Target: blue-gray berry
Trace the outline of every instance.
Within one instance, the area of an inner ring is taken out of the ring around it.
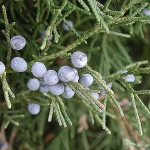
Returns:
[[[40,111],[40,105],[33,103],[29,103],[28,106],[28,110],[31,114],[35,115],[39,113]]]
[[[58,71],[58,76],[61,81],[67,82],[72,81],[75,76],[75,73],[73,68],[69,66],[62,66]]]
[[[15,50],[19,50],[23,49],[26,43],[26,41],[24,37],[17,35],[18,36],[13,36],[10,41],[10,43],[11,47]]]
[[[130,74],[123,77],[127,82],[134,82],[135,78],[133,74]],[[125,70],[120,73],[121,74],[123,74],[128,72],[129,71]]]
[[[85,87],[86,87],[90,86],[93,82],[93,77],[89,74],[83,74],[80,79],[79,82]]]
[[[69,99],[73,97],[75,93],[70,87],[66,85],[64,88],[64,91],[62,95],[63,97]]]
[[[78,51],[74,52],[71,56],[71,61],[74,66],[78,68],[83,68],[87,63],[87,58],[86,54],[80,51]]]
[[[135,78],[133,74],[130,74],[124,77],[124,79],[128,82],[134,82]]]
[[[23,58],[19,57],[14,57],[11,61],[11,68],[14,70],[18,72],[23,72],[27,70],[27,64],[25,60]]]
[[[43,81],[40,85],[39,91],[42,93],[46,93],[49,92],[49,85],[45,82]]]
[[[144,14],[150,16],[150,9],[145,8],[142,12]]]
[[[45,82],[49,85],[54,85],[58,83],[59,81],[59,79],[56,71],[54,70],[49,70],[44,74],[44,78],[43,76]]]
[[[34,78],[32,79],[30,79],[27,84],[28,89],[32,91],[35,91],[39,89],[40,85],[40,83],[38,79]]]
[[[46,72],[47,70],[45,65],[41,62],[37,62],[35,63],[34,63],[31,69],[32,74],[36,77],[43,77],[43,76]]]
[[[61,83],[57,83],[57,84],[49,86],[49,90],[52,94],[57,95],[61,95],[64,91],[64,85]]]

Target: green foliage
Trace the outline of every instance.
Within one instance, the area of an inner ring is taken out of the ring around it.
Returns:
[[[6,65],[6,71],[0,76],[2,89],[0,93],[1,97],[0,110],[1,122],[1,129],[6,131],[0,139],[11,147],[11,149],[17,149],[21,150],[25,149],[34,150],[39,149],[47,150],[51,149],[60,150],[62,149],[67,150],[81,149],[92,150],[105,150],[118,149],[125,150],[127,149],[150,148],[149,139],[149,125],[150,109],[148,100],[150,92],[149,88],[150,84],[148,83],[150,71],[149,60],[149,31],[150,17],[142,14],[142,9],[150,7],[149,1],[143,0],[139,0],[123,1],[119,0],[115,1],[108,0],[100,2],[97,0],[65,0],[61,1],[51,0],[36,0],[30,1],[26,0],[11,0],[7,1],[3,0],[0,2],[2,9],[0,16],[0,24],[2,31],[0,38],[1,61]],[[85,89],[80,83],[70,82],[67,83],[76,94],[72,99],[68,100],[61,97],[45,93],[40,93],[37,91],[32,92],[27,90],[26,83],[32,77],[31,72],[31,68],[34,63],[38,61],[43,62],[48,68],[57,70],[63,65],[71,65],[70,57],[72,52],[79,49],[88,55],[88,65],[81,69],[78,69],[80,77],[84,73],[88,73],[92,75],[94,79],[94,83],[89,90]],[[21,56],[27,61],[28,65],[27,71],[23,73],[17,73],[10,68],[10,60],[16,56]],[[25,47],[22,51],[13,51],[10,45],[10,38],[15,35],[21,35],[26,39],[27,43]],[[36,116],[31,116],[27,110],[27,106],[29,102],[38,103],[41,107],[41,112]],[[124,77],[131,74],[135,75],[135,82],[130,82],[125,81]],[[90,94],[95,91],[101,94],[98,101]],[[62,27],[63,22],[67,25],[70,30],[66,32]],[[70,19],[74,23],[73,27],[66,21]],[[106,85],[111,82],[113,83],[112,89]],[[45,30],[44,39],[39,35]],[[16,134],[16,137],[13,136],[13,130]],[[11,140],[6,140],[9,135]],[[49,39],[53,34],[53,40]],[[121,72],[127,70],[123,75]],[[139,134],[135,131],[139,130]]]

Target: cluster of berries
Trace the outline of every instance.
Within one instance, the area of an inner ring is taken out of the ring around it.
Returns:
[[[49,90],[49,85],[47,85],[44,81],[40,84],[39,80],[35,78],[31,79],[30,79],[27,84],[27,87],[31,90],[37,90],[39,87],[39,90],[40,92],[49,91],[48,88]],[[40,105],[32,103],[29,103],[28,108],[29,112],[34,115],[38,114],[40,111]],[[64,88],[63,97],[67,98],[71,97],[70,98],[74,96],[74,93],[70,87],[66,85]],[[75,68],[74,70],[75,72],[75,76],[73,80],[71,81],[78,82],[79,77],[78,74],[77,70]],[[47,70],[47,75],[45,73],[45,77],[46,76],[51,76],[49,75],[54,73],[56,76],[57,72],[53,70],[49,70],[48,72]],[[70,30],[66,24],[64,23],[62,23],[62,26],[64,30],[68,31]],[[67,20],[68,24],[73,27],[73,22],[71,20]],[[56,77],[55,75],[54,80],[54,82],[52,81],[53,83],[57,83],[56,82],[58,79],[59,81],[58,76]],[[41,35],[42,40],[43,39],[45,35],[45,31],[43,31]],[[51,33],[50,38],[51,41],[53,37],[53,36]],[[49,81],[48,77],[47,79],[47,83],[48,82],[50,83],[52,79]],[[33,83],[35,84],[32,84]]]
[[[41,93],[45,93],[49,92],[54,95],[62,95],[62,97],[69,99],[73,97],[75,93],[74,92],[67,84],[67,82],[71,81],[74,82],[78,82],[78,79],[83,86],[87,88],[89,86],[93,83],[93,77],[89,74],[83,74],[80,79],[80,81],[79,78],[78,71],[75,69],[69,66],[62,66],[57,72],[54,70],[47,70],[45,65],[41,62],[38,62],[34,63],[31,69],[32,74],[36,77],[29,80],[27,84],[28,89],[32,90],[30,91],[35,91],[39,89],[39,90]],[[87,63],[87,57],[84,53],[80,51],[75,51],[71,56],[71,61],[73,65],[77,68],[83,68]],[[90,93],[97,99],[98,99],[98,96],[96,96],[96,98],[94,93]],[[37,110],[39,110],[39,106],[37,105],[33,107],[36,108],[37,106]],[[36,78],[40,78],[40,82],[38,79]],[[63,84],[64,82],[65,84],[65,85]],[[33,105],[34,104],[30,105],[33,106]]]
[[[46,93],[49,92],[54,95],[62,95],[62,97],[69,99],[73,97],[75,93],[74,92],[67,84],[68,81],[78,82],[78,79],[80,83],[85,89],[89,90],[89,86],[93,83],[93,77],[89,74],[82,74],[82,75],[79,80],[79,78],[78,71],[75,69],[69,66],[62,66],[57,72],[54,70],[47,70],[45,65],[41,62],[38,62],[34,63],[31,69],[32,74],[36,77],[31,79],[30,79],[27,84],[28,89],[32,91],[34,91],[38,90],[42,93]],[[71,56],[71,61],[73,65],[77,68],[83,68],[87,63],[87,55],[80,51],[75,51]],[[15,71],[19,72],[23,72],[27,70],[27,64],[25,60],[23,58],[19,57],[14,57],[11,61],[11,68]],[[18,35],[11,38],[10,43],[11,47],[15,50],[19,50],[23,49],[26,43],[26,40],[21,36]],[[40,110],[40,106],[38,104],[30,103],[29,102],[28,109],[31,114],[38,114]],[[128,82],[133,82],[134,80],[134,75],[128,75],[123,78]],[[5,70],[5,66],[1,61],[0,63],[0,74],[2,74]],[[98,93],[96,93],[92,92],[91,95],[96,99],[100,98]],[[128,72],[126,71],[122,72],[120,73],[122,74]],[[66,84],[64,86],[63,82],[64,83]]]
[[[19,57],[15,57],[11,60],[11,64],[10,65],[13,70],[17,72],[23,72],[27,70],[27,64],[25,60],[23,58]],[[10,43],[11,47],[15,50],[22,50],[26,44],[26,41],[24,37],[18,35],[13,37],[12,37],[10,41]],[[32,103],[29,103],[28,106],[28,110],[31,114],[35,115],[39,113],[40,111],[40,105]],[[0,73],[4,72],[6,70],[4,69],[5,67],[3,63],[0,63]],[[35,86],[33,85],[32,85],[33,87]]]
[[[64,98],[71,98],[74,96],[74,92],[69,88],[71,87],[67,86],[67,82],[71,81],[76,82],[78,82],[79,78],[78,71],[75,69],[69,66],[62,66],[57,72],[54,70],[47,70],[45,65],[41,62],[37,62],[35,63],[34,63],[31,69],[32,74],[36,77],[36,78],[30,79],[27,84],[28,89],[29,89],[33,91],[38,90],[38,88],[41,93],[46,93],[50,91],[53,95],[61,95],[61,93]],[[87,63],[87,57],[83,52],[77,51],[73,53],[71,57],[71,60],[74,66],[78,68],[83,68]],[[80,81],[84,83],[85,78],[83,74]],[[60,82],[62,81],[66,83],[66,85],[65,86]],[[40,81],[37,79],[38,78],[40,78]],[[87,76],[86,78],[88,78]],[[88,84],[89,86],[89,83]]]
[[[69,66],[63,66],[58,70],[58,74],[55,70],[47,70],[45,65],[41,62],[37,62],[35,63],[34,63],[31,69],[32,74],[36,77],[31,79],[30,79],[27,84],[28,89],[32,91],[35,91],[39,89],[40,92],[43,93],[51,92],[54,95],[62,95],[62,97],[67,98],[71,98],[73,97],[75,93],[74,92],[67,84],[69,81],[78,82],[79,78],[78,71],[75,69]],[[87,63],[87,57],[83,52],[77,51],[71,55],[71,60],[73,65],[77,68],[83,68]],[[19,72],[23,72],[26,71],[27,67],[27,63],[26,62],[23,58],[19,57],[16,57],[11,60],[11,68],[15,71]],[[10,43],[11,47],[15,50],[22,50],[26,43],[25,39],[21,36],[14,36],[10,41]],[[83,74],[80,79],[80,83],[85,87],[86,87],[90,86],[93,82],[93,77],[89,74]],[[35,112],[38,113],[40,109],[40,105],[31,103],[28,105],[28,109],[31,114],[35,114]],[[60,81],[64,81],[65,85]],[[33,110],[37,110],[38,111],[33,111]]]

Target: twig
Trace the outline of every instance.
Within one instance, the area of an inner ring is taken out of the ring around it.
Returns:
[[[128,140],[129,139],[130,141],[130,138],[128,138],[129,134],[128,136],[128,132],[126,132],[128,128],[129,133],[132,135],[135,140],[137,144],[141,144],[141,143],[140,139],[139,139],[137,134],[135,133],[133,129],[130,125],[128,121],[124,115],[122,118],[122,119],[127,128],[127,129],[124,130],[124,132]],[[112,103],[113,108],[114,107],[118,114],[120,114],[116,106]],[[141,148],[140,150],[145,150],[145,148]],[[121,125],[121,122],[120,123]],[[124,128],[123,127],[123,129],[124,129]],[[125,130],[126,130],[126,131],[125,132]]]

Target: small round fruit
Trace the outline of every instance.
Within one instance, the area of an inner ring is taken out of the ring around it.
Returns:
[[[80,51],[78,51],[74,52],[71,56],[71,60],[73,65],[78,68],[84,68],[82,67],[86,66],[87,62],[87,58],[86,54]]]
[[[83,74],[80,79],[81,80],[79,80],[81,84],[85,87],[86,87],[90,86],[93,82],[93,77],[89,74]]]
[[[10,41],[10,43],[11,47],[15,50],[19,50],[23,49],[26,43],[26,41],[24,37],[17,35],[18,36],[13,36]]]
[[[49,92],[49,86],[46,82],[42,82],[40,85],[39,91],[42,93],[46,93]]]
[[[144,14],[149,16],[150,14],[150,9],[146,9],[146,8],[141,12]]]
[[[62,25],[63,29],[67,31],[69,31],[70,30],[68,26],[63,22]],[[71,20],[67,20],[67,22],[72,28],[73,26],[73,22]]]
[[[35,91],[39,89],[40,85],[39,79],[38,81],[36,78],[32,78],[34,79],[30,79],[27,84],[28,89],[32,91]]]
[[[59,79],[56,71],[54,70],[49,70],[44,74],[44,78],[43,76],[45,82],[49,85],[54,85],[58,83],[59,81]]]
[[[92,92],[91,95],[97,100],[99,98],[99,94],[94,92]]]
[[[33,103],[29,103],[28,106],[28,110],[31,114],[35,115],[39,113],[40,111],[40,105]]]
[[[64,91],[64,85],[61,83],[57,83],[57,84],[49,86],[49,91],[54,95],[61,95]]]
[[[31,69],[32,74],[36,77],[43,77],[43,76],[46,72],[47,71],[46,67],[43,63],[39,62],[35,62],[37,63],[34,63]]]
[[[11,61],[11,68],[15,71],[19,72],[23,72],[27,70],[27,64],[25,60],[23,58],[19,57],[14,57]]]
[[[69,86],[65,86],[64,89],[64,91],[62,95],[63,97],[69,99],[73,97],[75,93]]]
[[[124,79],[128,82],[134,82],[135,78],[133,74],[130,74],[124,77]]]
[[[62,66],[59,70],[58,72],[58,76],[61,81],[67,82],[72,81],[75,76],[75,73],[73,68],[69,66]]]
[[[4,66],[3,62],[0,61],[0,74],[2,74],[5,70],[5,64]]]
[[[128,74],[130,75],[127,75],[122,78],[126,79],[124,80],[128,82],[133,82],[135,79],[134,75],[132,74]],[[129,71],[125,70],[120,73],[121,75],[128,72]]]

